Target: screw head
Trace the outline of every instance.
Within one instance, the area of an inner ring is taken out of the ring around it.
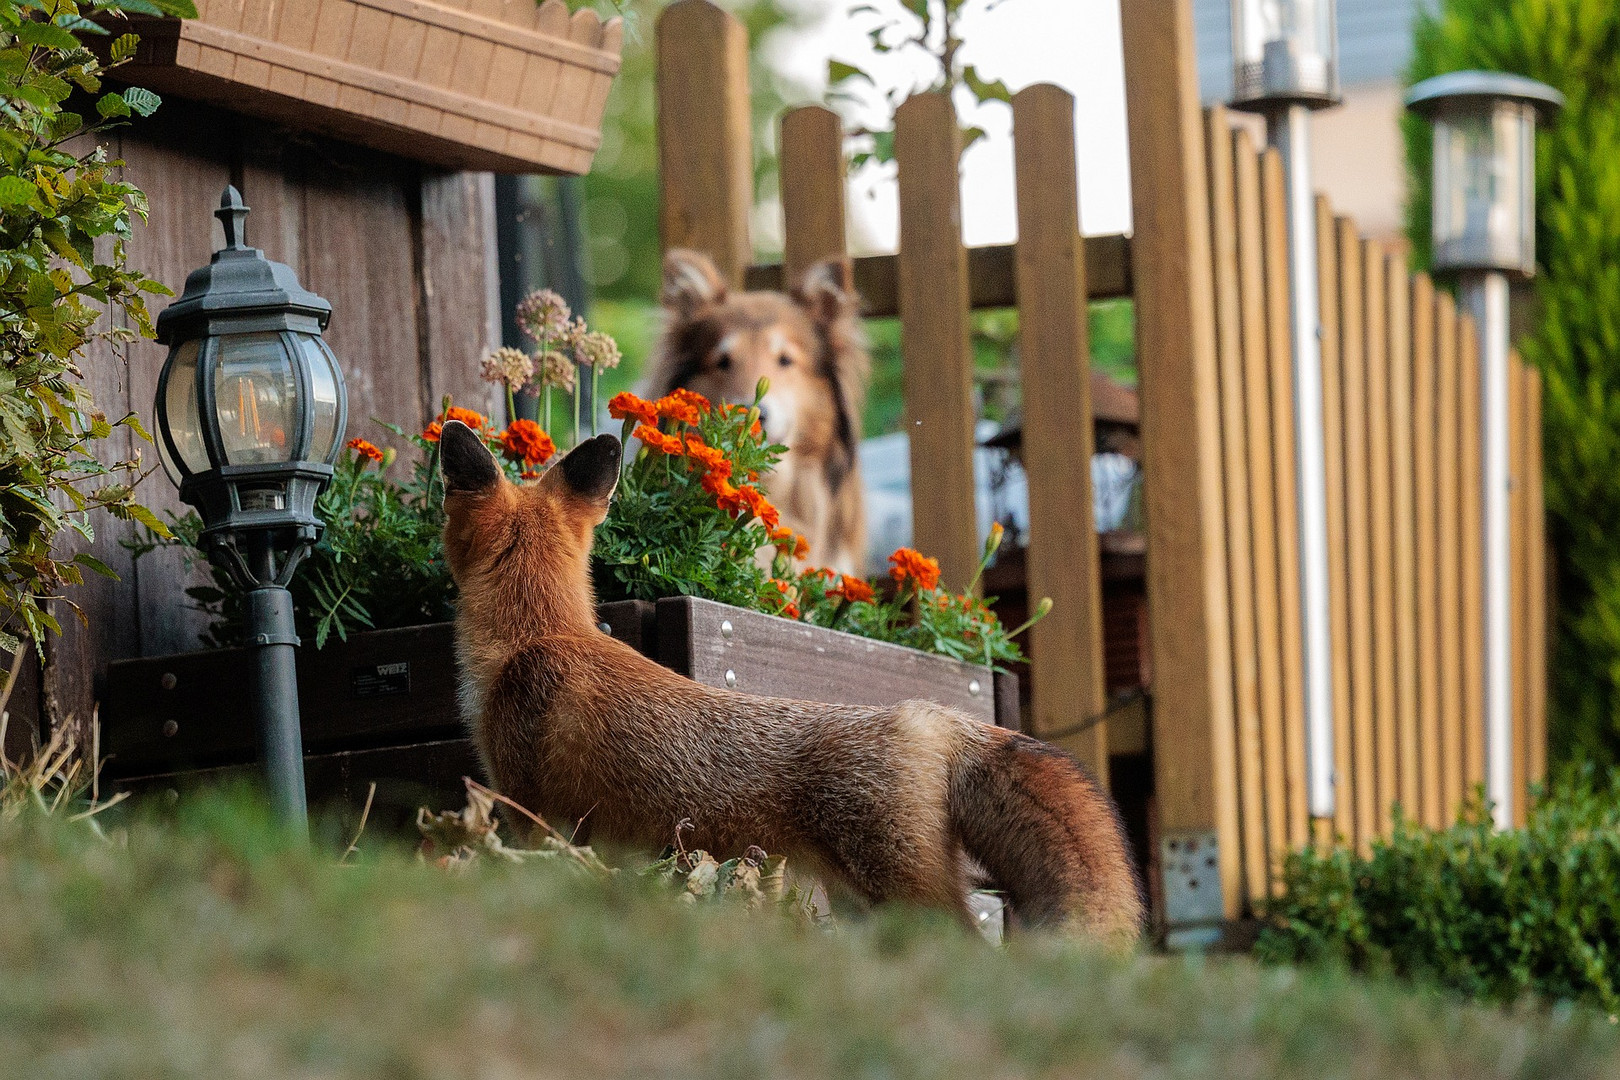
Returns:
[[[974,679],[969,682],[968,688],[970,695],[976,696],[980,694],[982,688],[979,680]]]
[[[729,619],[724,619],[720,624],[720,632],[722,636],[729,639],[733,636],[734,628]]]
[[[161,688],[167,691],[171,691],[175,689],[177,685],[177,676],[171,672],[164,672],[160,679]]]
[[[737,683],[737,678],[734,670],[727,669],[724,674],[724,682],[727,687],[735,687]]]
[[[171,738],[175,736],[178,732],[179,726],[177,720],[169,719],[164,722],[161,729],[164,737]]]

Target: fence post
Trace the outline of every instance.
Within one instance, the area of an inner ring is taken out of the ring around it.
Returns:
[[[660,234],[664,250],[683,246],[708,253],[727,282],[739,288],[752,255],[749,227],[753,193],[753,173],[747,31],[737,19],[706,0],[677,0],[658,17],[656,31],[657,132],[660,167]]]
[[[1055,603],[1050,614],[1031,630],[1033,734],[1039,735],[1073,726],[1078,720],[1100,714],[1105,707],[1100,574],[1090,464],[1095,443],[1091,402],[1086,273],[1080,226],[1073,97],[1058,87],[1038,83],[1019,92],[1013,100],[1018,232],[1015,267],[1024,409],[1023,454],[1029,489],[1028,593],[1032,602],[1049,595]],[[1062,741],[1103,783],[1108,783],[1107,724],[1101,722]]]
[[[975,443],[967,259],[961,236],[959,161],[960,137],[953,103],[941,92],[914,94],[895,113],[895,148],[899,187],[900,249],[897,256],[905,410],[910,449],[914,537],[939,556],[944,584],[955,591],[967,588],[979,561],[974,460]]]
[[[1221,508],[1223,504],[1206,172],[1190,5],[1183,0],[1132,0],[1121,5],[1134,219],[1133,255],[1148,551],[1147,586],[1153,670],[1155,776],[1161,834],[1158,855],[1168,942],[1179,945],[1219,939],[1221,919],[1237,917],[1241,901],[1227,594]]]
[[[845,175],[842,121],[837,114],[821,106],[807,106],[787,112],[780,123],[780,157],[779,172],[784,221],[784,285],[793,288],[811,266],[822,260],[846,255]]]

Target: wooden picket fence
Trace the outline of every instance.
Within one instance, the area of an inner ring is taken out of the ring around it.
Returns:
[[[1327,452],[1337,807],[1333,819],[1312,822],[1305,799],[1304,704],[1285,212],[1281,163],[1218,110],[1200,112],[1187,0],[1136,0],[1122,7],[1135,227],[1134,236],[1081,237],[1072,97],[1055,86],[1033,85],[1013,97],[1018,243],[967,250],[962,243],[956,114],[942,94],[916,94],[895,115],[901,237],[898,253],[854,260],[867,315],[900,317],[916,535],[940,558],[946,583],[964,587],[977,564],[970,311],[994,306],[1018,309],[1030,515],[1028,595],[1053,597],[1054,612],[1032,630],[1032,733],[1052,736],[1105,709],[1098,550],[1092,512],[1088,301],[1130,295],[1136,302],[1146,524],[1156,833],[1150,888],[1173,923],[1241,918],[1274,889],[1283,855],[1314,838],[1364,844],[1390,830],[1394,802],[1424,824],[1444,824],[1484,775],[1479,356],[1472,323],[1423,276],[1318,203]],[[846,247],[844,136],[838,117],[820,106],[792,110],[781,121],[779,151],[786,248],[782,266],[751,266],[752,159],[745,31],[709,0],[679,0],[661,14],[657,31],[662,228],[665,245],[706,249],[735,286],[780,287]],[[1538,379],[1514,363],[1515,810],[1545,771],[1545,627]],[[1106,723],[1058,740],[1106,779]],[[1201,865],[1175,886],[1168,879],[1194,840]]]

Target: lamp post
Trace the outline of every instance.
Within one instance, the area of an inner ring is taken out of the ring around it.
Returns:
[[[1331,817],[1335,806],[1334,729],[1328,573],[1326,481],[1315,216],[1309,162],[1309,112],[1339,103],[1335,0],[1232,0],[1234,79],[1232,107],[1264,115],[1269,139],[1281,157],[1287,187],[1290,302],[1302,610],[1308,804],[1312,817]]]
[[[1527,281],[1535,272],[1535,127],[1538,116],[1549,121],[1563,105],[1563,96],[1544,84],[1513,74],[1467,71],[1437,76],[1415,85],[1406,96],[1406,107],[1433,120],[1433,270],[1456,277],[1463,307],[1473,314],[1480,332],[1482,415],[1485,688],[1484,742],[1486,749],[1486,785],[1497,826],[1506,828],[1512,820],[1511,570],[1509,552],[1510,463],[1508,459],[1509,297],[1511,280]]]
[[[184,501],[197,508],[203,521],[201,548],[246,592],[247,642],[251,650],[251,687],[260,736],[260,754],[276,814],[286,823],[302,830],[307,819],[294,650],[298,643],[287,581],[322,532],[314,501],[330,479],[346,425],[346,394],[340,369],[321,335],[331,315],[330,303],[301,287],[292,269],[243,244],[246,208],[236,188],[227,186],[216,214],[224,227],[225,244],[208,265],[190,273],[182,296],[157,318],[157,339],[170,350],[158,382],[156,405],[160,456]]]

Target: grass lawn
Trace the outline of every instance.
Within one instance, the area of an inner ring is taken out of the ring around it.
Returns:
[[[1602,1077],[1620,1069],[1620,1033],[1603,1014],[1564,1005],[1497,1010],[1338,972],[1265,969],[1237,959],[1109,958],[1033,935],[997,951],[936,918],[890,910],[830,932],[726,904],[692,906],[629,874],[602,882],[552,862],[447,871],[415,860],[405,845],[374,837],[357,859],[338,865],[343,840],[329,836],[305,852],[285,847],[242,800],[202,799],[168,822],[137,818],[109,829],[112,844],[93,839],[85,828],[25,815],[0,827],[0,1075],[44,1080],[57,1077],[537,1077],[652,1076],[1003,1077]]]

